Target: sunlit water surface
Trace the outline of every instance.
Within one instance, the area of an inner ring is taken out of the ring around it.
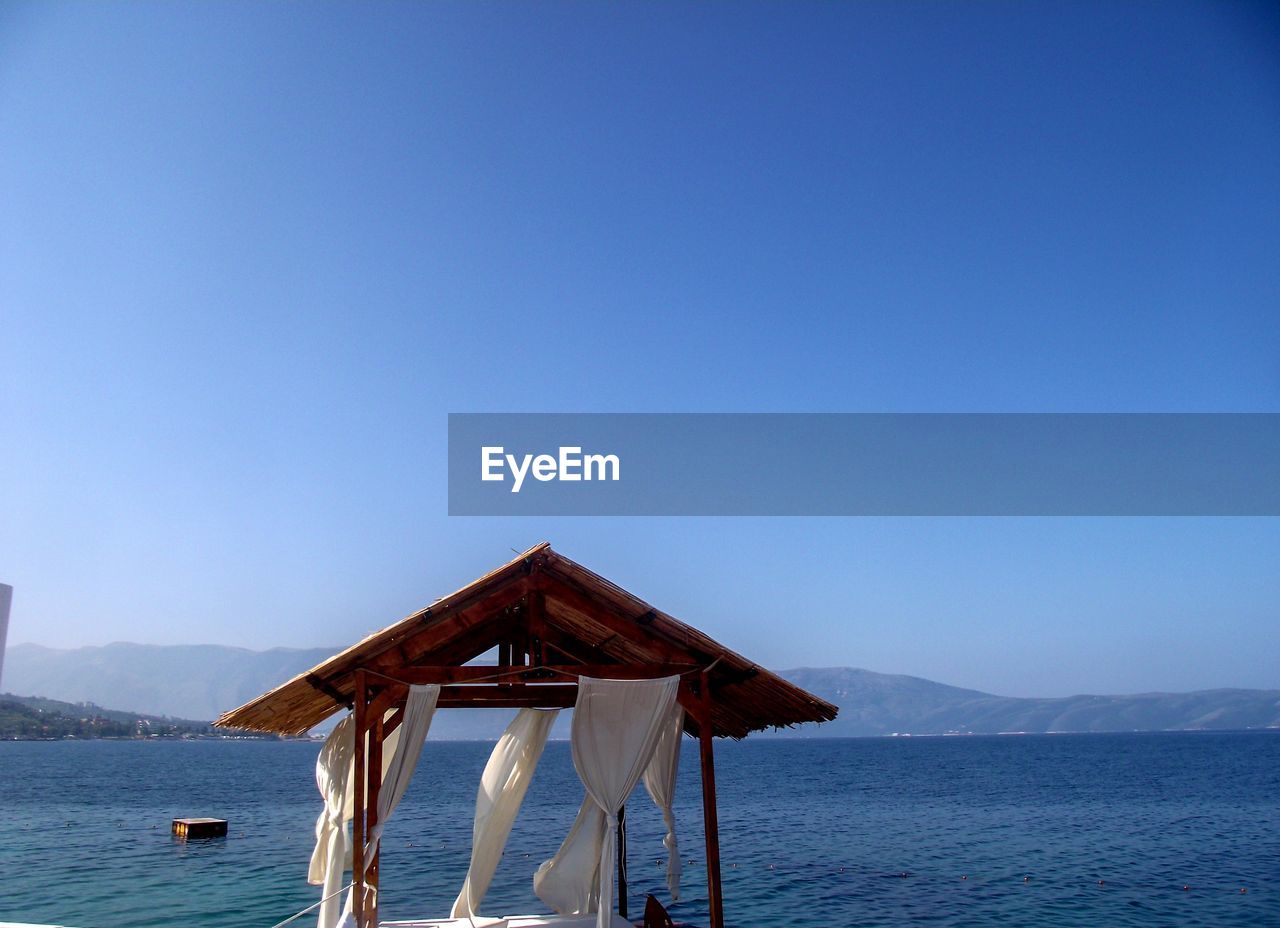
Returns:
[[[1280,733],[1214,733],[836,740],[761,740],[716,745],[727,922],[742,928],[929,924],[947,926],[1280,926]],[[53,922],[85,928],[171,926],[267,928],[319,898],[304,879],[319,802],[312,775],[318,746],[306,742],[0,742],[0,920]],[[446,914],[466,870],[476,785],[490,747],[484,743],[428,743],[418,773],[384,837],[382,912],[388,919]],[[483,910],[490,915],[544,910],[531,893],[531,872],[562,840],[582,796],[566,743],[548,747]],[[706,898],[697,756],[691,741],[683,757],[678,802],[686,898],[670,907],[675,918],[705,925]],[[632,912],[649,891],[666,900],[660,817],[641,789],[628,804]],[[216,816],[230,820],[229,838],[182,843],[169,835],[170,819],[181,816]]]

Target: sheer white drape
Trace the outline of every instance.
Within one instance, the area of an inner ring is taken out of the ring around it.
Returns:
[[[591,797],[587,794],[564,841],[553,857],[543,862],[533,877],[534,894],[556,912],[562,915],[583,915],[596,911],[598,906],[600,853],[607,824],[605,813]]]
[[[558,712],[526,708],[521,709],[496,744],[483,773],[477,795],[470,866],[462,888],[451,910],[451,918],[471,917],[475,915],[489,887],[518,813]]]
[[[607,822],[604,810],[587,794],[566,838],[554,857],[542,863],[534,876],[534,893],[556,912],[563,915],[579,915],[598,911],[600,854]],[[673,806],[684,717],[684,709],[677,703],[673,704],[670,727],[664,727],[657,747],[643,775],[647,791],[662,811],[667,828],[663,843],[668,852],[667,883],[673,898],[678,900],[681,865],[676,837]]]
[[[674,803],[685,714],[683,708],[677,701],[672,707],[669,719],[662,728],[657,745],[650,761],[643,774],[643,781],[647,792],[662,812],[667,831],[663,839],[663,844],[668,854],[667,883],[672,899],[679,901],[680,890],[681,864],[676,833]]]
[[[415,772],[422,748],[434,716],[440,692],[440,685],[410,685],[403,718],[398,730],[399,738],[393,751],[390,763],[385,764],[378,799],[376,823],[367,838],[364,853],[365,868],[369,868],[386,824],[404,794]]]
[[[341,886],[347,853],[347,822],[351,817],[348,800],[353,766],[354,740],[354,718],[350,714],[336,725],[322,747],[316,765],[316,784],[324,800],[324,807],[317,819],[315,827],[316,844],[309,865],[308,882],[314,885],[323,885],[322,902],[319,911],[318,928],[335,928],[341,911],[341,902],[335,895]]]
[[[575,902],[590,896],[593,880],[598,880],[597,927],[609,928],[614,900],[613,860],[616,852],[618,810],[640,779],[670,718],[678,691],[679,676],[653,680],[627,681],[581,677],[573,720],[571,745],[575,768],[587,792],[604,817],[603,829],[594,823],[599,819],[584,806],[568,838],[552,861],[544,863],[535,877],[535,891],[543,900],[556,907],[544,892]],[[582,859],[598,848],[594,863]],[[573,867],[560,858],[573,858]]]

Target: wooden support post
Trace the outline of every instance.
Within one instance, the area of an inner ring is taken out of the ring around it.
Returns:
[[[527,597],[515,610],[516,619],[507,635],[510,646],[510,663],[512,667],[526,666],[526,656],[528,645],[528,602]],[[523,685],[523,680],[518,677],[514,677],[509,679],[513,686]]]
[[[720,855],[713,748],[712,700],[709,674],[703,670],[699,678],[699,711],[697,719],[699,733],[708,888],[709,912],[709,928],[724,928],[723,904],[720,865]]]
[[[628,916],[627,848],[626,835],[626,811],[625,804],[619,808],[618,817],[617,860],[617,896],[618,914],[625,920]]]
[[[517,626],[512,635],[512,666],[527,666],[527,656],[529,648],[529,636],[527,626]]]
[[[366,806],[367,834],[371,834],[373,830],[378,824],[378,805],[382,776],[382,752],[384,732],[383,717],[380,715],[372,720],[368,758],[368,795]],[[366,921],[369,926],[378,926],[378,895],[380,850],[380,841],[366,865],[366,899],[364,907]]]
[[[508,640],[500,640],[497,647],[497,667],[501,670],[505,670],[509,669],[511,662],[512,646]],[[500,676],[497,680],[497,686],[503,689],[510,689],[510,677]]]
[[[545,607],[543,592],[537,589],[531,589],[527,596],[528,608],[527,626],[529,639],[529,662],[531,666],[540,666],[544,664],[543,640],[546,634]]]
[[[367,923],[364,917],[364,846],[366,834],[365,810],[366,804],[366,760],[367,704],[368,696],[366,675],[364,669],[358,669],[354,675],[354,716],[355,720],[353,822],[353,847],[352,851],[353,873],[353,912],[357,928],[365,928]]]

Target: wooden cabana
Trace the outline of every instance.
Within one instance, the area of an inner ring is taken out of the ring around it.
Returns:
[[[216,726],[289,735],[303,734],[340,710],[352,709],[355,727],[354,912],[358,928],[378,925],[376,903],[365,905],[365,886],[378,887],[377,849],[371,861],[363,861],[364,838],[376,824],[383,739],[400,724],[410,684],[440,684],[440,708],[560,708],[574,705],[579,677],[638,680],[681,675],[678,700],[685,710],[685,732],[699,739],[710,922],[710,928],[724,928],[713,750],[713,737],[743,738],[752,731],[834,719],[838,709],[743,657],[694,628],[653,607],[542,543],[452,594],[365,639],[267,693],[218,718]],[[497,647],[496,665],[468,663]],[[625,886],[620,886],[621,913],[625,918]]]

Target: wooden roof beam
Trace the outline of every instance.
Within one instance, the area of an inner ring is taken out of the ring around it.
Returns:
[[[534,584],[540,585],[547,602],[547,621],[569,634],[574,635],[574,629],[566,627],[576,620],[567,611],[575,612],[604,630],[606,634],[592,644],[600,648],[616,636],[624,638],[655,660],[670,663],[684,663],[704,665],[710,662],[703,656],[681,648],[656,632],[652,625],[643,625],[638,622],[639,614],[634,618],[625,617],[604,607],[599,603],[573,589],[555,582],[549,582],[543,574],[534,578]],[[557,606],[563,606],[557,615]]]
[[[488,637],[493,631],[492,627],[511,621],[504,613],[511,597],[522,595],[526,581],[525,577],[517,577],[515,592],[505,584],[465,609],[447,616],[438,624],[410,637],[406,637],[378,652],[364,665],[365,669],[393,676],[400,670],[411,665],[413,660],[427,658],[444,663],[467,660],[489,649]],[[324,679],[315,673],[307,674],[307,682],[339,704],[350,705],[353,697],[347,694],[354,691],[354,675],[359,666]],[[424,647],[423,635],[429,630],[431,647]]]
[[[450,610],[445,616],[437,618],[433,615],[423,618],[423,627],[407,635],[399,643],[398,653],[387,654],[392,648],[384,649],[363,663],[372,669],[384,671],[392,667],[419,663],[434,651],[445,647],[471,630],[510,618],[507,610],[528,594],[528,579],[518,574],[494,588],[486,595],[475,600],[463,608]]]
[[[557,682],[576,683],[580,676],[614,680],[644,680],[684,674],[701,670],[697,665],[656,663],[607,663],[603,664],[585,664],[557,665],[531,668],[487,665],[445,666],[419,666],[401,670],[387,676],[396,682],[410,684],[470,684],[493,683],[548,683]],[[376,680],[379,675],[371,671],[371,676]]]

